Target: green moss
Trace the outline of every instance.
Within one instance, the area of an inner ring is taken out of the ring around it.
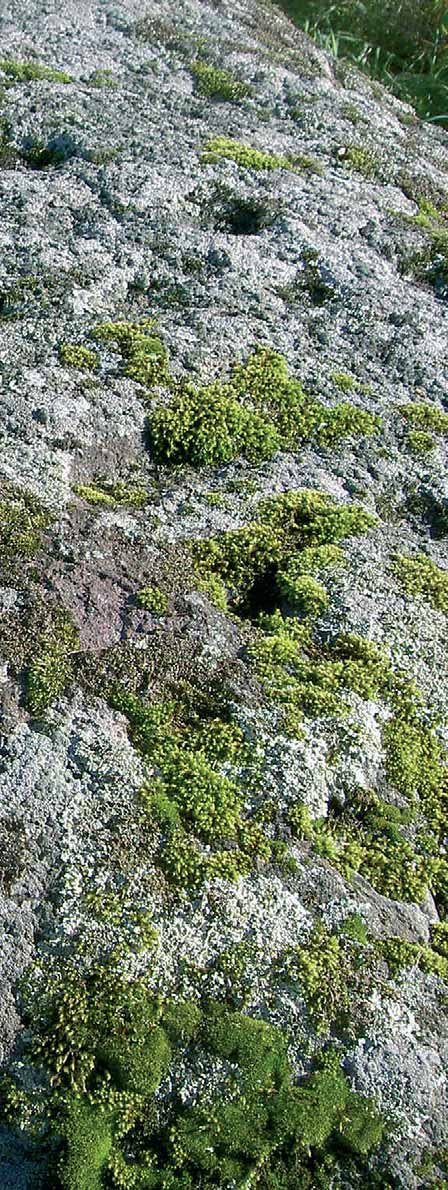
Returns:
[[[21,62],[10,60],[0,60],[0,70],[9,78],[16,82],[25,82],[37,80],[42,80],[67,84],[74,80],[69,75],[64,72],[56,70],[36,62]]]
[[[237,101],[252,95],[252,89],[249,84],[234,78],[228,71],[211,66],[199,60],[191,64],[190,70],[194,79],[196,92],[208,98],[224,101]]]
[[[340,150],[338,156],[343,165],[361,174],[368,179],[378,178],[380,175],[380,162],[374,152],[360,145],[349,145]]]
[[[283,572],[279,574],[279,587],[284,593],[286,598],[291,606],[297,613],[313,618],[320,616],[327,608],[329,604],[329,597],[323,585],[310,575],[304,574],[292,579],[290,575],[286,576]]]
[[[70,1096],[67,1100],[64,1117],[64,1136],[66,1152],[60,1164],[60,1183],[64,1190],[101,1190],[104,1184],[102,1175],[112,1148],[112,1127],[109,1113],[95,1106],[85,1098]]]
[[[403,970],[408,968],[417,967],[424,972],[438,975],[444,979],[448,979],[448,959],[439,954],[429,946],[410,943],[398,937],[391,937],[376,943],[378,951],[387,962],[390,974],[394,977]]]
[[[358,387],[358,383],[354,377],[347,373],[340,372],[336,372],[332,374],[331,378],[334,384],[345,392],[349,392],[354,390]]]
[[[277,583],[279,591],[287,600],[293,609],[314,617],[320,615],[328,606],[329,598],[323,585],[312,576],[314,571],[339,568],[344,564],[344,553],[339,547],[332,544],[322,546],[309,547],[294,555],[286,561],[284,565],[279,568]]]
[[[284,358],[270,348],[260,348],[250,356],[246,363],[234,366],[229,382],[218,381],[199,389],[190,383],[172,385],[173,395],[171,402],[154,410],[148,420],[149,441],[155,461],[164,462],[188,462],[194,466],[230,461],[240,455],[254,462],[269,458],[279,449],[298,449],[303,441],[313,440],[322,445],[334,445],[340,438],[373,434],[380,428],[379,419],[349,404],[342,404],[330,409],[318,401],[306,397],[299,382],[290,376]]]
[[[437,406],[424,402],[420,403],[416,402],[411,402],[406,405],[399,406],[399,411],[401,415],[414,430],[423,431],[432,431],[444,435],[448,435],[448,414],[439,409]]]
[[[123,505],[135,508],[141,508],[148,502],[149,496],[147,490],[139,486],[117,481],[99,479],[90,485],[76,485],[73,489],[76,495],[95,506],[115,507]]]
[[[221,534],[201,542],[196,542],[191,548],[197,572],[202,577],[212,574],[218,576],[228,590],[230,599],[237,608],[247,611],[257,590],[271,593],[279,599],[282,595],[282,576],[288,582],[288,565],[294,570],[300,570],[300,555],[304,552],[304,570],[306,574],[320,556],[308,553],[309,548],[334,546],[336,542],[350,536],[365,533],[375,522],[375,518],[360,506],[339,506],[324,494],[305,489],[270,498],[259,503],[257,520],[242,529]],[[321,561],[335,560],[338,556],[333,554],[320,554]]]
[[[407,435],[406,440],[406,444],[411,453],[415,455],[424,455],[435,449],[436,443],[432,435],[427,432],[419,430],[411,430]]]
[[[26,696],[26,705],[31,715],[40,718],[52,702],[63,694],[65,688],[72,674],[72,658],[79,646],[77,633],[67,612],[62,609],[55,609],[43,637],[38,641],[35,654],[28,669]]]
[[[111,345],[120,352],[124,365],[124,374],[145,387],[151,387],[156,384],[164,384],[168,379],[168,359],[166,350],[159,336],[147,333],[154,330],[154,320],[147,319],[137,323],[130,323],[123,321],[114,323],[108,322],[98,325],[92,333],[97,341]]]
[[[4,497],[0,499],[0,561],[9,561],[13,559],[25,559],[30,558],[40,550],[42,542],[42,531],[50,525],[52,518],[50,513],[42,505],[38,499],[30,494],[12,488],[6,489]]]
[[[211,573],[203,577],[197,577],[195,580],[195,589],[199,592],[204,593],[208,598],[212,604],[225,614],[228,610],[228,602],[226,589],[224,583],[217,575]]]
[[[150,447],[155,461],[175,463],[187,462],[194,466],[228,462],[242,454],[254,462],[270,457],[280,447],[280,440],[274,426],[265,420],[257,413],[243,407],[229,389],[218,383],[197,389],[191,384],[179,386],[169,405],[160,407],[151,414],[148,421]]]
[[[207,163],[216,163],[223,159],[233,160],[236,164],[244,168],[260,171],[270,171],[278,169],[295,170],[296,166],[287,158],[259,150],[237,140],[223,136],[219,136],[207,141],[202,156],[202,160]]]
[[[411,222],[425,230],[427,242],[422,250],[403,260],[403,272],[411,271],[420,281],[425,282],[433,287],[438,297],[445,299],[448,293],[448,230],[446,222],[446,205],[439,210],[432,203],[418,197],[419,211],[417,216],[411,218]]]
[[[267,574],[278,569],[284,570],[289,559],[310,546],[332,544],[346,537],[366,532],[375,522],[375,518],[359,506],[339,506],[324,494],[310,489],[272,497],[258,504],[258,519],[243,529],[227,532],[193,545],[192,550],[197,566],[220,576],[239,603],[243,602],[255,583],[267,578]]]
[[[77,344],[63,343],[60,348],[60,358],[62,363],[67,366],[77,368],[83,370],[92,370],[96,368],[98,364],[98,359],[96,353],[85,347]]]
[[[440,568],[427,556],[422,553],[414,557],[396,556],[394,560],[394,572],[407,593],[413,595],[421,595],[437,609],[448,615],[448,572]]]
[[[306,1001],[309,1014],[318,1032],[324,1033],[328,1031],[337,1014],[348,1010],[350,1004],[349,967],[341,941],[324,926],[319,923],[305,945],[293,948],[283,952],[278,962],[279,974],[293,984],[298,984],[301,993]]]
[[[140,590],[137,595],[137,602],[140,607],[156,615],[164,615],[168,607],[168,597],[159,587],[149,586]]]

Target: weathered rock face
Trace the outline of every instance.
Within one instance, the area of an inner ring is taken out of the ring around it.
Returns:
[[[448,948],[446,835],[447,581],[447,138],[367,79],[325,56],[274,7],[250,0],[168,3],[133,0],[4,0],[0,14],[0,544],[1,762],[0,789],[0,1058],[21,1092],[55,1117],[47,1082],[55,1069],[50,1047],[30,1052],[29,1036],[57,1030],[49,1008],[61,969],[86,979],[98,964],[168,1001],[222,1002],[284,1032],[292,1076],[300,1087],[331,1042],[352,1090],[375,1101],[388,1124],[379,1145],[346,1140],[305,1145],[294,1182],[274,1181],[275,1167],[248,1144],[232,1150],[232,1169],[177,1154],[177,1181],[164,1181],[160,1150],[143,1171],[123,1125],[104,1147],[101,1168],[112,1186],[311,1186],[331,1168],[332,1186],[422,1187],[445,1184]],[[188,1041],[149,1091],[157,1125],[166,1128],[179,1108],[236,1095],[229,1055]],[[0,1133],[2,1187],[88,1186],[55,1148],[48,1163],[46,1124],[29,1128],[39,1111],[13,1102]],[[31,971],[25,1006],[16,980]],[[340,512],[362,509],[342,525]]]

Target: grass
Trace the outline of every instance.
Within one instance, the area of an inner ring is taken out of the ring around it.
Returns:
[[[351,62],[391,89],[400,99],[413,105],[418,115],[423,119],[438,122],[448,128],[448,7],[445,0],[341,0],[329,5],[322,0],[280,0],[282,7],[294,21],[314,38],[320,46],[338,57]]]

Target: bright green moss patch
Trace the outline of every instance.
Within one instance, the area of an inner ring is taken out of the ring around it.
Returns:
[[[62,363],[67,366],[77,368],[81,370],[91,370],[96,368],[98,363],[97,354],[84,346],[77,344],[63,343],[60,348],[60,358]]]
[[[270,498],[259,503],[257,520],[246,527],[196,543],[191,547],[198,576],[216,575],[224,584],[234,605],[244,611],[250,609],[251,605],[263,607],[263,599],[279,601],[286,585],[300,574],[300,558],[304,557],[303,572],[308,573],[316,564],[339,560],[339,555],[328,548],[346,537],[364,533],[375,524],[375,518],[360,506],[338,506],[325,494],[306,489]]]
[[[104,69],[99,68],[90,75],[88,79],[88,85],[93,88],[98,89],[116,88],[118,86],[118,82],[112,71],[106,68]]]
[[[218,381],[199,389],[187,382],[174,387],[173,396],[169,404],[156,408],[148,417],[148,431],[151,450],[157,462],[188,462],[195,466],[229,461],[241,455],[254,462],[269,458],[279,449],[299,449],[302,443],[310,440],[323,445],[334,445],[339,439],[373,434],[378,431],[381,423],[378,418],[350,404],[342,404],[330,409],[317,400],[307,397],[298,380],[290,376],[285,359],[270,348],[260,348],[250,356],[246,363],[234,366],[229,382]]]
[[[190,70],[194,79],[196,92],[208,98],[224,101],[237,101],[252,95],[252,90],[250,85],[233,77],[228,71],[211,66],[204,62],[198,60],[191,65]]]
[[[257,861],[267,862],[270,857],[270,844],[259,825],[245,814],[245,782],[253,779],[254,757],[250,763],[239,728],[217,718],[200,718],[199,708],[192,713],[188,708],[189,693],[187,699],[147,705],[120,687],[109,689],[109,702],[127,716],[133,743],[141,753],[158,771],[158,776],[141,791],[141,800],[149,821],[157,825],[161,833],[157,861],[167,877],[176,887],[197,890],[205,880],[217,875],[232,881],[249,872]],[[221,774],[220,767],[225,761],[237,766],[244,765],[246,775],[237,779]]]
[[[193,385],[181,385],[169,405],[157,408],[149,417],[148,422],[150,445],[154,460],[162,462],[189,462],[192,466],[197,466],[229,461],[241,454],[255,462],[271,456],[279,446],[279,439],[274,427],[257,413],[243,407],[229,389],[217,383],[197,390]]]
[[[42,532],[51,522],[51,515],[40,503],[36,497],[16,489],[0,499],[0,562],[15,559],[28,559],[38,552],[42,542]]]
[[[74,80],[67,73],[48,67],[40,63],[34,62],[21,62],[10,60],[0,60],[0,70],[9,78],[15,82],[26,82],[38,80],[42,80],[67,84]]]
[[[279,586],[292,608],[297,612],[309,617],[314,618],[322,614],[329,605],[329,597],[323,585],[310,575],[306,574],[299,575],[293,579],[283,572],[279,577]]]
[[[434,563],[430,558],[423,554],[412,557],[396,556],[394,560],[394,572],[407,593],[411,595],[421,595],[437,609],[448,615],[448,571],[443,570]]]
[[[423,430],[412,430],[408,432],[406,439],[406,444],[413,455],[424,455],[435,449],[436,443],[431,434]]]
[[[426,246],[409,258],[403,260],[403,271],[410,270],[420,281],[425,282],[433,287],[437,296],[445,300],[448,294],[448,229],[446,219],[447,212],[446,208],[438,210],[434,205],[424,200],[419,200],[419,214],[411,218],[411,222],[420,227],[425,231],[427,238]]]
[[[155,324],[151,318],[138,323],[130,323],[123,321],[115,323],[104,323],[97,326],[93,332],[93,336],[97,341],[110,345],[119,352],[124,364],[124,374],[145,387],[151,387],[156,384],[162,384],[168,380],[168,359],[166,350],[159,336],[149,332],[153,331]]]
[[[28,669],[27,679],[26,704],[31,715],[38,718],[42,716],[50,704],[63,693],[73,671],[72,657],[78,647],[78,635],[67,612],[56,608],[43,636],[37,643],[35,654]]]
[[[448,437],[448,414],[439,409],[437,406],[424,402],[411,402],[408,404],[399,406],[399,411],[401,415],[411,427],[412,429],[420,431],[431,431]]]
[[[112,1124],[110,1113],[94,1105],[86,1098],[71,1096],[67,1099],[64,1117],[64,1137],[66,1154],[61,1164],[60,1176],[61,1186],[66,1190],[100,1190],[104,1185],[102,1176],[112,1148]]]
[[[319,922],[306,944],[286,950],[278,961],[278,971],[282,978],[299,985],[300,990],[305,999],[310,1016],[318,1032],[327,1033],[338,1014],[342,1015],[349,1011],[351,991],[350,987],[351,965],[347,955],[348,946]]]
[[[392,976],[398,975],[401,971],[408,968],[417,967],[424,972],[436,974],[444,979],[448,979],[448,959],[439,954],[429,946],[410,943],[403,940],[398,937],[391,937],[376,943],[377,949],[387,963]]]
[[[202,161],[208,163],[216,163],[223,159],[231,160],[241,167],[261,171],[272,171],[278,169],[294,170],[297,168],[290,160],[285,157],[259,150],[239,141],[223,136],[219,136],[207,141],[202,156]]]
[[[112,968],[94,964],[86,973],[75,954],[61,960],[40,962],[24,989],[25,1011],[31,1027],[24,1044],[29,1058],[46,1073],[45,1132],[58,1142],[57,1173],[64,1190],[99,1190],[106,1176],[114,1186],[129,1190],[144,1186],[220,1190],[225,1185],[247,1186],[262,1176],[264,1186],[308,1185],[308,1170],[314,1167],[314,1156],[334,1155],[341,1147],[359,1161],[380,1143],[384,1124],[373,1101],[353,1092],[342,1071],[338,1054],[326,1052],[318,1069],[295,1084],[287,1055],[287,1037],[276,1027],[207,997],[203,1004],[183,999],[164,1000],[147,991],[143,979],[125,980]],[[176,1061],[186,1053],[194,1065],[196,1056],[226,1070],[219,1089],[187,1108],[175,1097],[167,1101],[162,1116],[157,1113],[155,1096],[166,1074],[176,1076]],[[28,1133],[33,1115],[33,1090],[21,1092],[12,1079],[6,1089],[7,1117],[21,1118],[21,1128]]]
[[[339,158],[344,165],[353,170],[361,174],[367,179],[371,179],[379,177],[380,173],[380,163],[378,157],[371,151],[359,145],[350,145],[339,151]]]
[[[73,489],[76,495],[83,499],[89,504],[107,507],[116,507],[123,505],[135,508],[141,508],[148,502],[149,496],[147,490],[137,485],[127,484],[123,482],[98,479],[94,484],[84,485],[76,485]]]
[[[137,595],[137,603],[139,607],[156,615],[165,615],[168,605],[168,597],[160,588],[153,586],[148,586],[140,590]]]

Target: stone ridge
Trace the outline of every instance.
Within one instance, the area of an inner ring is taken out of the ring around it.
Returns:
[[[0,659],[1,770],[0,783],[0,1058],[1,1064],[0,1183],[4,1190],[100,1190],[100,1186],[286,1190],[293,1186],[421,1188],[446,1185],[448,939],[447,779],[448,643],[447,337],[448,257],[447,136],[355,70],[320,51],[269,0],[156,0],[5,0],[0,13]]]

